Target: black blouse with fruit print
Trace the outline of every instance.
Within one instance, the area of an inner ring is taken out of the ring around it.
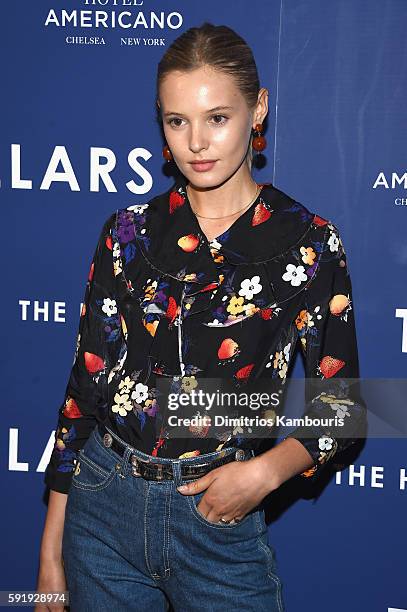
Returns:
[[[184,438],[169,426],[159,381],[170,381],[171,393],[189,393],[207,379],[221,379],[241,390],[250,383],[251,390],[259,379],[284,382],[297,344],[303,351],[306,378],[334,380],[360,377],[351,284],[344,248],[337,227],[268,183],[262,185],[256,201],[224,232],[209,243],[188,203],[185,177],[181,175],[169,190],[145,203],[117,210],[104,223],[90,269],[83,302],[74,361],[58,417],[54,447],[44,480],[52,490],[68,493],[78,453],[99,421],[104,423],[128,444],[152,456],[177,458],[194,456],[232,446],[252,448],[256,454],[264,451],[272,438],[262,435],[257,438],[244,427],[211,428],[205,420],[201,426],[187,426]],[[283,437],[296,437],[310,453],[315,465],[301,475],[313,481],[335,454],[353,444],[366,417],[366,407],[352,386],[341,385],[340,391],[311,397],[305,393],[305,414],[322,420],[340,415],[346,426],[301,424]],[[263,417],[276,417],[273,407],[262,409]],[[190,409],[189,417],[203,412]]]

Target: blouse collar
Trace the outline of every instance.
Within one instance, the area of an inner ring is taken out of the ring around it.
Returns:
[[[133,220],[135,236],[138,245],[145,259],[156,269],[181,281],[203,284],[214,283],[219,284],[219,270],[217,265],[219,261],[235,266],[268,262],[284,254],[300,241],[311,225],[315,216],[303,205],[293,199],[269,183],[259,183],[261,189],[252,205],[232,223],[231,227],[209,243],[191,207],[186,190],[187,179],[181,174],[168,191],[155,197],[146,204],[128,207],[134,214]]]

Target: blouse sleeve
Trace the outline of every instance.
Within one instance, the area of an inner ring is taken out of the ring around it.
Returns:
[[[327,224],[327,237],[323,244],[319,270],[314,280],[304,293],[304,303],[296,318],[295,323],[304,357],[306,382],[305,393],[305,412],[303,416],[313,420],[312,424],[305,424],[298,427],[285,438],[293,437],[299,440],[309,452],[314,462],[311,468],[301,473],[301,476],[315,480],[335,454],[346,449],[364,435],[366,423],[366,407],[360,392],[359,373],[359,364],[351,281],[344,247],[337,227],[331,223]],[[314,383],[318,379],[324,381]],[[341,418],[344,424],[339,424]]]
[[[62,404],[59,409],[54,448],[48,465],[45,472],[44,482],[53,490],[63,493],[68,493],[78,452],[83,446],[97,423],[98,417],[103,420],[107,405],[107,396],[108,374],[118,360],[122,347],[121,318],[116,299],[112,247],[112,224],[116,214],[114,212],[104,224],[98,240],[88,275],[80,318],[75,354]]]

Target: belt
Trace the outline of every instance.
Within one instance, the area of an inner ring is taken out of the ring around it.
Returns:
[[[184,463],[185,459],[180,459],[181,478],[185,480],[197,478],[222,465],[234,461],[244,461],[251,456],[251,450],[237,449],[236,451],[220,456],[209,462],[188,464]],[[155,462],[149,459],[141,459],[137,454],[130,454],[128,460],[132,467],[132,472],[134,476],[140,476],[147,480],[174,480],[173,466],[172,462],[164,463]],[[126,451],[130,447],[124,441],[120,442],[117,438],[113,437],[102,423],[99,423],[97,427],[103,441],[104,447],[113,449],[118,454],[123,457]],[[226,453],[226,449],[219,451],[221,453]]]

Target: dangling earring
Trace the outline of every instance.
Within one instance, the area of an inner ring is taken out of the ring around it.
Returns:
[[[163,148],[162,153],[164,158],[169,162],[173,160],[173,156],[167,144]]]
[[[254,131],[257,132],[257,136],[253,138],[252,143],[252,147],[257,153],[258,154],[263,151],[266,147],[267,146],[267,142],[264,136],[260,135],[263,130],[263,124],[259,123],[255,125]]]

